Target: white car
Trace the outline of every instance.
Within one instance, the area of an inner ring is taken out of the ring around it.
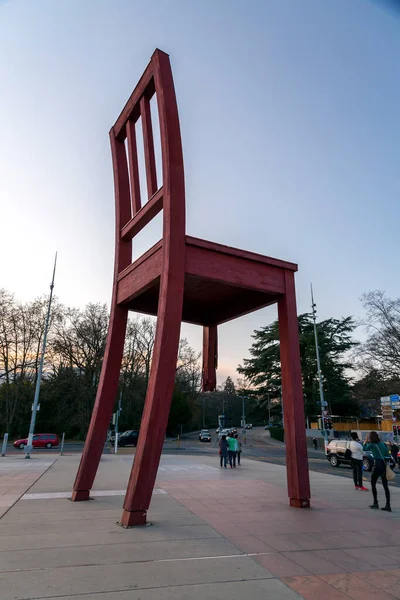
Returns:
[[[223,436],[221,435],[229,436],[231,430],[229,429],[220,429],[222,430],[218,433],[218,437],[220,438]]]

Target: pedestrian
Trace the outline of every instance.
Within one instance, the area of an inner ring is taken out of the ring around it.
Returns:
[[[391,455],[393,459],[395,466],[396,466],[398,462],[398,458],[399,448],[395,442],[391,442],[390,445],[390,449]]]
[[[236,438],[230,435],[227,439],[228,445],[229,463],[231,468],[236,468],[236,457],[238,445]]]
[[[373,496],[373,504],[369,507],[372,509],[379,509],[376,485],[378,478],[381,477],[383,487],[385,492],[386,500],[386,506],[380,510],[391,512],[390,499],[390,495],[386,473],[386,460],[390,458],[386,444],[380,441],[378,434],[373,430],[367,437],[363,449],[371,452],[374,458],[374,464],[371,476],[371,484]]]
[[[220,465],[221,469],[224,463],[224,468],[227,468],[228,448],[228,443],[225,435],[222,435],[219,444]]]
[[[364,487],[362,477],[363,455],[363,447],[360,441],[356,432],[351,432],[351,439],[349,448],[351,455],[351,462],[353,470],[353,478],[356,491],[357,490],[368,491],[368,488]]]
[[[237,434],[236,434],[235,438],[236,438],[238,446],[237,453],[237,463],[239,467],[241,463],[241,459],[242,445],[240,440]]]
[[[313,436],[312,442],[315,450],[317,450],[318,446],[318,443],[316,438],[314,437]]]

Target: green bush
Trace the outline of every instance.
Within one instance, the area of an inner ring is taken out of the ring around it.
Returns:
[[[269,431],[272,438],[283,442],[284,440],[284,428],[278,427],[271,427]]]

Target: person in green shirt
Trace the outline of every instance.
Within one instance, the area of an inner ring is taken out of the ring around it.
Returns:
[[[374,431],[367,435],[363,448],[363,450],[371,452],[374,458],[374,464],[371,476],[371,485],[373,496],[373,504],[369,507],[372,509],[379,509],[376,485],[378,478],[381,477],[386,497],[386,506],[380,510],[391,512],[390,499],[390,495],[386,473],[386,459],[390,459],[390,457],[386,444],[380,441],[378,434]]]
[[[227,437],[228,447],[229,451],[228,449],[230,467],[232,468],[236,468],[236,456],[238,448],[238,442],[235,437],[234,438],[232,434],[231,436]]]

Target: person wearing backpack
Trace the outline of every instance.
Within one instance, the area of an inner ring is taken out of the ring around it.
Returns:
[[[368,489],[363,484],[362,476],[363,456],[363,448],[361,443],[356,432],[351,432],[351,439],[349,447],[346,451],[346,454],[349,450],[349,458],[351,458],[351,462],[353,470],[353,477],[355,488],[355,490],[368,491]]]
[[[372,509],[379,509],[376,485],[378,478],[381,477],[383,487],[385,492],[386,504],[381,510],[391,513],[390,498],[387,475],[387,464],[386,462],[390,457],[386,444],[380,441],[378,434],[373,430],[367,437],[363,449],[372,453],[374,458],[374,464],[371,476],[371,484],[373,496],[373,504],[369,507]]]

